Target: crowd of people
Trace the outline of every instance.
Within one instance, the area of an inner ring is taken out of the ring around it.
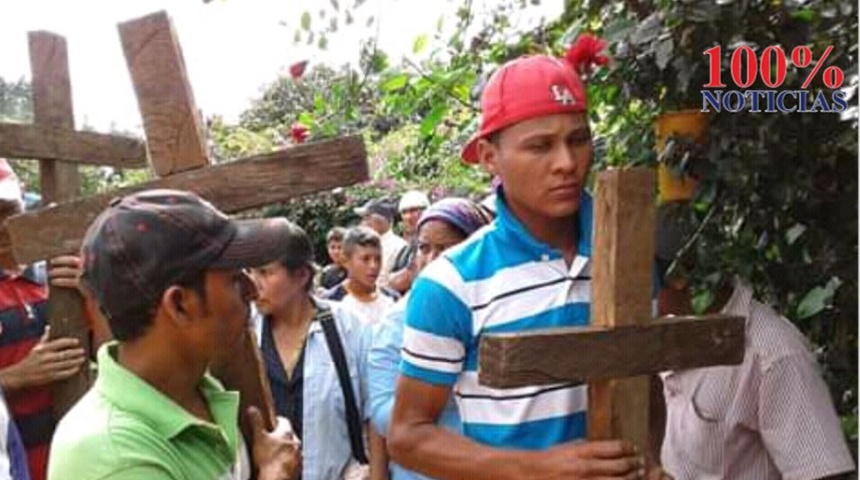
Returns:
[[[312,240],[300,226],[284,218],[234,221],[193,193],[169,190],[144,191],[116,199],[89,227],[79,254],[32,267],[3,270],[0,279],[0,424],[0,479],[65,480],[230,480],[443,479],[834,479],[855,469],[834,406],[806,340],[790,322],[753,297],[751,288],[738,280],[720,286],[713,309],[746,317],[746,354],[743,364],[659,374],[664,421],[653,451],[640,451],[625,440],[586,441],[587,387],[570,383],[508,390],[490,388],[478,382],[478,350],[482,334],[590,324],[592,199],[585,187],[594,154],[582,72],[599,52],[580,52],[565,59],[536,55],[511,60],[491,77],[482,93],[480,129],[461,152],[465,162],[482,166],[496,178],[490,203],[464,198],[430,199],[420,191],[409,191],[396,200],[377,198],[355,208],[359,224],[335,227],[326,235],[329,264],[318,269]],[[239,349],[249,322],[253,325],[278,418],[274,431],[266,429],[259,410],[240,411],[238,392],[226,391],[207,366]],[[97,352],[86,352],[74,339],[52,337],[44,310],[49,288],[77,287],[84,295],[93,332],[109,331]],[[98,379],[86,395],[55,425],[49,387],[90,365],[93,354]],[[658,269],[664,286],[657,299],[662,314],[689,314],[688,279]],[[670,215],[660,215],[657,267],[676,257],[685,234],[674,226]],[[0,165],[0,207],[8,216],[23,211],[23,196],[7,164]],[[240,416],[247,416],[253,434],[246,440],[238,428]]]

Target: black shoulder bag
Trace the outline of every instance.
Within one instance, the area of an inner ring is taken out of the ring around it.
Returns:
[[[318,304],[317,307],[320,311],[318,318],[324,333],[328,347],[334,363],[343,393],[348,431],[350,439],[350,443],[353,456],[360,464],[365,465],[369,463],[365,450],[362,431],[362,424],[359,413],[352,384],[350,380],[348,367],[342,343],[331,310],[328,306]]]

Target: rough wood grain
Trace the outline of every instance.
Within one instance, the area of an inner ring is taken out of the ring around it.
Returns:
[[[491,334],[483,337],[479,354],[481,383],[494,388],[512,388],[568,382],[580,383],[649,374],[661,371],[741,363],[744,355],[744,318],[734,316],[711,315],[700,317],[663,317],[644,325],[633,325],[614,328],[597,326],[545,329],[525,332]],[[571,352],[584,352],[578,356]]]
[[[33,32],[28,35],[31,60],[34,122],[37,126],[61,129],[74,129],[74,122],[66,43],[64,38],[48,32]],[[83,299],[76,289],[56,287],[51,289],[47,307],[48,319],[52,338],[67,337],[77,338],[85,352],[90,350],[90,335],[84,316]],[[80,181],[77,166],[56,160],[40,160],[40,177],[42,198],[47,202],[60,202],[73,199],[78,196]],[[76,374],[66,380],[53,384],[53,417],[58,420],[69,410],[88,389],[92,381],[90,370],[85,364]],[[20,243],[30,243],[40,235],[37,230],[16,241]]]
[[[301,145],[233,162],[185,172],[106,194],[81,199],[35,212],[10,218],[6,223],[14,245],[14,253],[19,262],[28,262],[77,251],[86,228],[113,198],[136,191],[155,188],[166,188],[190,190],[206,198],[223,211],[231,213],[284,201],[307,194],[362,182],[368,179],[368,168],[364,143],[359,135],[335,140]]]
[[[203,126],[200,117],[189,82],[183,55],[172,24],[164,11],[119,24],[119,31],[123,49],[134,87],[146,134],[151,162],[156,174],[163,177],[179,172],[202,167],[209,163]]]
[[[594,236],[592,246],[592,290],[591,319],[592,325],[612,328],[624,325],[643,325],[651,320],[651,291],[655,245],[655,230],[656,210],[654,196],[654,173],[649,168],[608,170],[598,173],[594,206]],[[602,380],[589,383],[588,438],[594,440],[620,438],[630,441],[644,452],[649,447],[649,377],[642,376],[622,379]],[[670,345],[661,345],[665,349],[671,349]]]
[[[147,168],[146,146],[143,142],[135,138],[74,130],[68,128],[20,124],[0,124],[0,157],[51,160],[97,165],[111,166],[119,168]]]
[[[270,383],[266,372],[262,355],[258,346],[257,337],[253,328],[249,328],[238,351],[213,363],[210,368],[211,373],[222,382],[227,389],[241,392],[240,403],[240,426],[247,442],[251,443],[253,436],[246,414],[248,407],[255,406],[261,411],[265,427],[270,431],[275,428],[276,414]]]
[[[0,225],[4,225],[0,229],[0,268],[5,269],[14,269],[20,265],[14,255],[12,245],[11,238],[5,226],[5,222],[6,218],[4,218],[0,221]]]
[[[29,32],[29,46],[32,76],[32,101],[35,124],[39,126],[69,129],[74,129],[74,121],[69,73],[67,46],[64,38],[52,32]],[[79,191],[80,181],[76,165],[52,160],[40,160],[40,184],[42,197],[46,202],[61,201],[76,197]]]

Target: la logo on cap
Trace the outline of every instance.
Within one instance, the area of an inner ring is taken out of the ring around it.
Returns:
[[[575,98],[567,87],[563,85],[552,85],[551,90],[554,100],[558,103],[565,105],[573,105],[575,102]]]

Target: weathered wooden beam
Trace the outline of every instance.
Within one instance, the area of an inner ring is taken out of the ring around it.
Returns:
[[[151,161],[156,174],[163,177],[179,172],[202,167],[209,163],[203,125],[195,103],[180,45],[172,23],[164,11],[119,24],[119,29],[122,45],[143,120]]]
[[[249,328],[238,351],[217,360],[210,366],[210,372],[223,383],[227,389],[241,392],[240,403],[241,413],[239,420],[241,428],[246,440],[250,442],[253,438],[252,430],[245,413],[250,406],[255,406],[260,410],[264,421],[264,425],[270,432],[275,428],[276,414],[270,383],[265,368],[261,353],[258,346],[256,333],[253,328]]]
[[[568,382],[581,383],[650,374],[654,372],[719,365],[733,365],[742,362],[744,355],[744,318],[735,316],[711,315],[700,317],[662,317],[645,325],[633,325],[614,328],[595,326],[546,329],[525,332],[489,334],[483,337],[479,354],[481,383],[494,388],[512,388]]]
[[[63,37],[47,32],[30,32],[29,43],[31,61],[34,121],[39,127],[74,130],[74,121],[66,42]],[[48,298],[47,313],[52,338],[76,338],[87,353],[90,349],[90,339],[84,315],[83,299],[77,290],[72,288],[52,287]],[[60,202],[73,199],[79,195],[80,179],[76,165],[55,160],[40,160],[40,177],[42,198],[48,202]],[[91,370],[85,364],[76,374],[66,380],[52,384],[54,418],[59,420],[91,386]],[[19,241],[23,243],[34,241],[39,235],[39,231],[33,231]]]
[[[69,76],[67,44],[64,38],[53,33],[41,31],[29,33],[29,46],[32,76],[32,101],[35,125],[47,127],[74,129],[74,121],[71,88]],[[53,160],[40,160],[40,184],[42,198],[47,202],[62,201],[76,197],[79,191],[80,181],[76,165]]]
[[[197,193],[225,212],[231,213],[284,201],[307,194],[362,182],[368,179],[368,168],[364,143],[359,135],[340,139],[306,144],[233,162],[184,172],[105,194],[85,198],[11,218],[6,222],[13,244],[13,250],[18,261],[24,263],[77,251],[87,227],[113,198],[144,189],[166,188],[188,190]]]
[[[615,327],[647,324],[651,319],[651,291],[655,245],[656,211],[654,195],[654,171],[644,168],[629,169],[611,169],[597,174],[591,263],[592,283],[591,324],[600,327]],[[647,375],[622,379],[604,380],[589,383],[588,438],[594,440],[622,438],[632,442],[642,451],[647,451],[649,444],[649,429],[650,379]]]
[[[61,160],[65,162],[109,166],[120,168],[147,168],[146,145],[140,140],[129,137],[82,131],[76,131],[69,128],[22,124],[0,123],[0,157],[48,160]]]

